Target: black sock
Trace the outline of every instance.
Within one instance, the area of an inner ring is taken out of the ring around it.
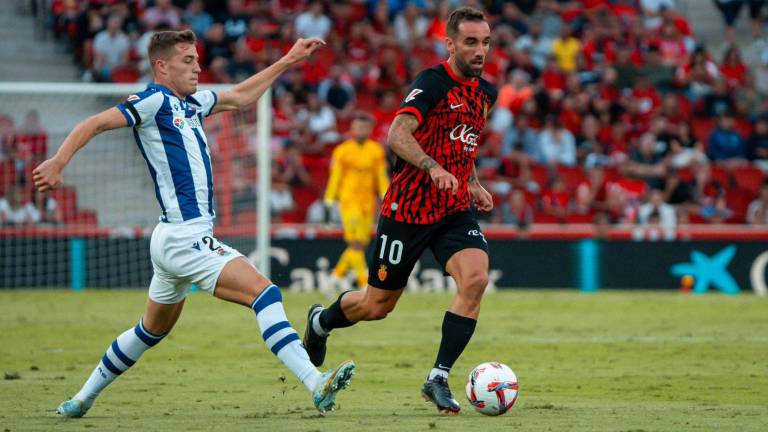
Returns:
[[[341,293],[335,302],[321,312],[318,319],[321,327],[326,331],[330,331],[337,328],[345,328],[354,325],[355,323],[348,320],[343,311],[341,305],[341,298],[350,291],[346,291]]]
[[[450,370],[469,342],[474,332],[477,320],[457,315],[449,311],[446,311],[442,325],[442,337],[437,357],[433,367],[450,373]]]

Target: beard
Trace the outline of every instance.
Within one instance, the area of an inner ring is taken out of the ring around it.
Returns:
[[[464,61],[464,60],[457,56],[456,59],[456,65],[463,75],[469,78],[477,78],[481,76],[483,72],[483,68],[477,69],[473,69],[470,64]]]

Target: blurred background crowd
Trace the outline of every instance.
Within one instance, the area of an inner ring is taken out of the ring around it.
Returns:
[[[700,1],[715,4],[722,12],[726,47],[719,56],[698,41],[690,23],[673,0],[516,0],[506,1],[350,0],[344,1],[254,0],[53,0],[46,21],[49,28],[70,51],[84,82],[150,82],[145,49],[154,30],[191,28],[198,36],[202,83],[236,83],[257,72],[281,57],[298,37],[321,37],[328,46],[302,65],[281,75],[274,92],[273,134],[272,211],[279,222],[321,222],[324,217],[319,201],[328,173],[328,158],[333,146],[345,139],[352,117],[361,110],[376,117],[373,137],[386,147],[386,133],[408,85],[419,71],[445,59],[445,19],[453,8],[467,3],[484,11],[491,25],[493,41],[483,76],[499,88],[499,96],[480,141],[476,165],[484,183],[496,198],[496,210],[482,218],[485,222],[513,224],[524,230],[533,223],[581,223],[654,225],[672,229],[679,223],[768,223],[768,186],[764,185],[768,166],[768,102],[755,77],[766,70],[746,67],[733,30],[734,16],[742,6],[750,11],[754,38],[762,37],[765,0]],[[254,111],[236,115],[231,122],[246,138],[216,141],[216,151],[234,154],[232,195],[233,209],[239,223],[251,222],[256,179]],[[25,185],[25,174],[47,151],[46,137],[33,111],[23,125],[15,126],[0,118],[4,164],[15,166],[13,178],[3,180],[8,191]],[[0,221],[7,223],[3,204],[14,200],[9,193],[0,204]],[[208,127],[213,137],[221,126],[212,118]]]

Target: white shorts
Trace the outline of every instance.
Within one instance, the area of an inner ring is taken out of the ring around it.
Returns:
[[[150,244],[150,252],[154,273],[149,289],[149,296],[153,301],[163,304],[177,304],[185,298],[192,284],[203,290],[213,294],[221,271],[229,261],[243,255],[236,250],[214,238],[211,221],[196,221],[179,224],[169,223],[158,223],[152,234]]]

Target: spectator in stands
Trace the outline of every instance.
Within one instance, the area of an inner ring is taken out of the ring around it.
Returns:
[[[30,225],[37,222],[34,207],[30,202],[26,203],[22,202],[21,189],[17,186],[11,186],[7,191],[6,196],[0,199],[0,225],[9,225],[13,226],[26,225]]]
[[[236,42],[248,32],[251,15],[245,5],[243,0],[227,0],[227,6],[226,11],[220,14],[216,17],[216,21],[222,24],[227,40],[231,42]]]
[[[682,122],[677,127],[677,134],[670,140],[669,145],[670,164],[676,168],[682,168],[690,166],[693,163],[707,163],[707,158],[704,150],[704,146],[693,134],[691,125],[686,122]]]
[[[321,101],[327,104],[334,112],[337,118],[344,119],[349,118],[355,105],[355,89],[350,76],[346,74],[342,65],[336,64],[330,67],[329,76],[318,85],[318,95]]]
[[[568,24],[563,24],[561,31],[561,35],[552,42],[552,53],[557,59],[560,69],[566,73],[576,71],[578,59],[582,51],[582,45],[578,38],[575,37],[572,27]]]
[[[273,217],[279,221],[280,221],[280,214],[292,210],[295,204],[293,198],[290,187],[287,183],[278,181],[273,183],[272,185],[270,197],[270,206]]]
[[[673,86],[675,75],[675,67],[685,63],[686,56],[675,59],[679,62],[670,62],[668,58],[666,63],[660,54],[659,49],[656,45],[651,45],[643,56],[643,66],[634,73],[635,77],[643,77],[647,78],[647,85],[652,88],[658,89],[662,91],[669,91]]]
[[[205,38],[204,48],[206,64],[209,66],[215,59],[220,58],[225,60],[231,56],[233,51],[229,40],[227,40],[224,25],[220,23],[215,23],[209,28]]]
[[[630,160],[623,168],[627,175],[644,180],[650,188],[661,188],[663,185],[663,179],[666,173],[666,166],[663,160],[662,154],[656,151],[657,139],[655,135],[651,133],[646,133],[640,138],[636,148],[632,152],[630,156]]]
[[[112,70],[128,62],[128,57],[131,46],[129,38],[122,30],[123,20],[117,16],[112,16],[108,19],[106,29],[98,33],[95,37],[93,43],[93,72],[94,76],[98,81],[107,82],[111,81],[111,74]]]
[[[645,226],[657,226],[664,230],[674,229],[677,223],[675,208],[664,201],[664,191],[657,189],[651,189],[647,202],[641,205],[638,210],[638,224]]]
[[[720,67],[720,71],[728,87],[732,89],[742,86],[746,81],[748,70],[742,61],[740,51],[737,46],[729,46],[725,52]]]
[[[253,58],[253,54],[248,46],[245,43],[241,42],[235,44],[234,55],[227,60],[226,72],[229,81],[235,83],[243,81],[256,73],[256,67]]]
[[[718,66],[707,58],[707,53],[703,47],[697,47],[692,54],[689,63],[677,69],[676,80],[679,86],[686,88],[687,95],[694,103],[706,95],[711,91],[712,85],[721,77]]]
[[[161,23],[165,23],[173,29],[178,29],[181,25],[181,14],[178,8],[172,4],[172,0],[155,0],[155,5],[147,9],[142,16],[142,21],[146,28],[154,28]]]
[[[768,114],[763,114],[755,119],[753,132],[747,144],[748,152],[748,158],[753,161],[760,168],[765,172],[768,172]]]
[[[552,53],[552,39],[544,37],[541,33],[541,25],[534,20],[531,24],[529,33],[522,35],[515,40],[514,45],[515,50],[519,52],[528,54],[533,65],[539,70],[543,70],[546,66],[547,60]]]
[[[307,106],[299,111],[297,118],[303,125],[307,145],[304,149],[305,152],[321,152],[326,144],[332,144],[339,141],[340,137],[336,129],[336,118],[331,108],[320,100],[316,93],[309,93],[307,96]]]
[[[664,9],[675,9],[675,4],[674,0],[638,0],[644,17],[644,25],[646,29],[655,30],[661,26],[662,22],[661,16],[663,13]]]
[[[544,157],[539,146],[539,141],[538,132],[529,126],[529,116],[526,114],[521,114],[514,117],[514,125],[507,130],[502,142],[502,156],[510,156],[515,148],[520,148],[526,154],[535,161],[542,161]]]
[[[734,113],[736,112],[735,102],[731,92],[726,82],[722,79],[718,79],[713,82],[712,91],[704,97],[703,106],[703,114],[707,117],[717,117],[727,112]]]
[[[548,115],[545,121],[544,128],[539,134],[538,139],[538,143],[542,156],[540,163],[551,166],[563,165],[568,166],[575,166],[577,162],[576,148],[574,136],[571,132],[564,128],[559,118],[553,115]]]
[[[58,206],[58,202],[47,192],[40,192],[35,188],[33,190],[31,203],[32,207],[33,221],[40,224],[61,224],[63,221],[61,210]]]
[[[194,31],[198,38],[203,38],[207,31],[213,24],[213,18],[205,9],[203,0],[191,0],[188,4],[183,14],[183,21],[188,24],[193,31]]]
[[[415,40],[422,38],[426,35],[428,29],[429,23],[428,19],[423,14],[419,7],[414,2],[408,2],[402,12],[398,13],[394,20],[394,30],[398,42],[403,48],[407,49],[412,45]],[[430,67],[428,64],[423,66]]]
[[[302,13],[296,17],[294,24],[295,31],[297,36],[303,38],[310,38],[315,37],[325,39],[328,35],[332,26],[332,22],[323,12],[323,2],[315,0],[308,4],[307,12]]]
[[[560,175],[555,175],[552,179],[549,189],[541,196],[542,209],[545,214],[555,217],[562,222],[567,215],[570,202],[570,195],[567,190],[565,180]]]
[[[40,122],[38,110],[33,109],[26,112],[24,123],[15,131],[14,144],[20,157],[27,163],[25,164],[33,167],[40,163],[47,157],[48,149],[48,135]]]
[[[4,160],[10,159],[10,154],[13,150],[12,148],[15,136],[14,121],[12,117],[6,114],[0,114],[0,163]]]
[[[747,149],[744,140],[735,129],[735,120],[732,114],[726,113],[718,118],[717,126],[712,132],[709,138],[709,142],[707,152],[709,159],[719,164],[725,164],[732,165],[745,163],[747,159]]]
[[[758,198],[749,204],[747,211],[746,220],[749,225],[768,225],[768,184],[764,184],[761,188]]]
[[[766,0],[714,0],[723,17],[726,28],[726,40],[732,44],[736,44],[737,40],[734,25],[744,4],[748,4],[750,15],[752,22],[752,30],[754,39],[760,37],[761,33],[761,12]]]
[[[296,145],[289,141],[284,147],[283,156],[280,165],[280,172],[276,180],[282,182],[292,187],[299,186],[309,186],[312,182],[309,174],[302,160],[302,154],[300,150]]]
[[[522,231],[527,231],[534,220],[534,214],[532,206],[526,201],[525,192],[519,189],[514,189],[509,195],[508,199],[502,203],[500,212],[498,212],[494,222],[499,223],[514,225]]]

